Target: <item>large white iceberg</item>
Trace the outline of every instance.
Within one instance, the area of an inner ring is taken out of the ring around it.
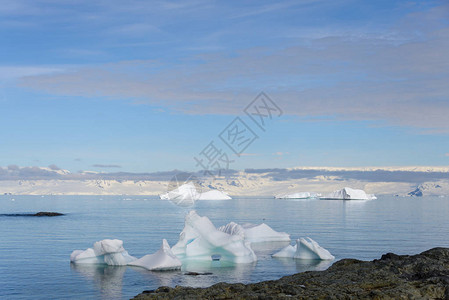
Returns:
[[[171,250],[169,245],[165,238],[163,240],[161,247],[156,253],[152,254],[146,255],[141,258],[131,262],[127,264],[129,265],[136,266],[144,268],[148,270],[156,271],[171,270],[176,270],[181,268],[182,264],[180,260],[175,256]]]
[[[106,239],[101,241],[95,242],[93,248],[89,248],[85,250],[74,250],[70,257],[70,262],[77,264],[96,264],[119,265],[126,265],[131,262],[137,259],[129,255],[127,251],[123,248],[123,241],[115,239],[114,240]]]
[[[238,235],[242,237],[246,241],[251,243],[270,242],[288,242],[291,240],[289,234],[284,232],[278,232],[274,230],[269,226],[264,223],[260,224],[254,224],[248,223],[241,225],[234,222],[230,222],[229,224],[219,227],[218,230],[233,235]]]
[[[233,199],[228,195],[221,191],[216,190],[212,190],[202,193],[197,191],[195,185],[191,182],[184,184],[175,189],[164,194],[160,194],[160,199],[165,200],[170,200],[175,202],[176,204],[191,205],[197,200],[228,200]]]
[[[297,192],[299,193],[287,194],[280,194],[275,196],[276,199],[310,199],[317,198],[321,196],[321,194],[308,192]]]
[[[329,251],[322,247],[316,242],[310,238],[305,239],[301,238],[296,241],[296,246],[289,245],[278,252],[272,255],[273,257],[284,258],[291,258],[307,260],[331,260],[336,259]]]
[[[178,243],[172,247],[173,253],[182,260],[217,260],[238,263],[248,263],[255,262],[257,258],[249,243],[245,241],[241,235],[232,235],[218,230],[208,218],[199,216],[195,211],[190,211],[185,218],[185,227],[181,233]]]
[[[377,199],[374,195],[370,194],[366,194],[365,191],[362,190],[345,187],[345,188],[333,192],[324,197],[320,198],[322,199],[335,200],[372,200]]]

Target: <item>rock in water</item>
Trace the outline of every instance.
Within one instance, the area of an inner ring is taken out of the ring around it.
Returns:
[[[39,216],[37,217],[46,216],[50,216],[48,217],[56,216],[60,216],[64,215],[63,213],[53,212],[39,212],[33,215],[34,216]]]
[[[449,248],[435,248],[414,256],[387,254],[380,259],[369,262],[352,259],[344,259],[337,262],[325,271],[306,272],[284,277],[277,280],[245,285],[239,283],[235,284],[219,283],[207,288],[178,287],[174,288],[164,287],[138,295],[134,299],[144,300],[151,299],[449,299]]]

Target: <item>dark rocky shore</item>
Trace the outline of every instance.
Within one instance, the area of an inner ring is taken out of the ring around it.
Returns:
[[[176,288],[161,287],[153,291],[145,291],[134,298],[139,300],[156,299],[449,299],[449,248],[435,248],[416,255],[397,255],[390,253],[384,255],[379,259],[368,262],[351,259],[344,259],[337,262],[325,271],[312,271],[284,277],[278,280],[268,281],[252,284],[235,284],[219,283],[207,288],[174,287]]]

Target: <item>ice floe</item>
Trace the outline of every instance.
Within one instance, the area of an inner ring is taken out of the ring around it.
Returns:
[[[370,194],[366,194],[364,190],[354,189],[347,187],[344,188],[333,192],[324,197],[321,197],[321,199],[338,200],[372,200],[377,199],[374,195]]]
[[[224,192],[217,190],[212,190],[202,193],[200,193],[198,200],[230,200],[232,199],[229,195]]]
[[[141,267],[153,271],[176,270],[181,268],[182,264],[180,260],[175,256],[171,250],[169,245],[166,239],[163,240],[161,247],[156,253],[152,254],[146,255],[141,258],[131,262],[128,265]]]
[[[322,195],[318,193],[308,192],[297,192],[299,193],[287,194],[280,194],[275,196],[276,199],[310,199],[317,198],[321,196]]]
[[[278,252],[272,255],[274,257],[283,258],[283,257],[287,258],[291,258],[307,260],[332,260],[335,258],[329,251],[322,247],[316,242],[310,238],[305,239],[301,238],[296,241],[296,246],[289,245]]]
[[[185,226],[180,235],[178,243],[172,247],[173,253],[182,260],[204,260],[208,261],[215,260],[226,261],[236,263],[250,263],[256,261],[257,258],[249,243],[245,241],[241,235],[232,235],[218,230],[208,218],[199,216],[195,211],[190,211],[185,218]]]
[[[106,239],[101,241],[95,242],[93,248],[89,248],[85,250],[74,250],[70,257],[70,262],[78,264],[96,264],[119,265],[126,265],[131,262],[137,259],[129,255],[127,251],[123,248],[123,241],[115,239]]]
[[[219,230],[232,235],[238,235],[242,237],[247,242],[253,243],[270,242],[288,242],[291,240],[289,234],[284,232],[278,232],[272,229],[271,227],[264,223],[258,224],[254,224],[248,223],[241,225],[234,222],[230,222],[229,224],[219,227],[218,230]]]

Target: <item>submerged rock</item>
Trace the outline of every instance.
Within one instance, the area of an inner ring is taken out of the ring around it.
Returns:
[[[435,248],[416,255],[397,255],[390,253],[383,255],[381,259],[370,261],[363,261],[352,259],[344,259],[337,262],[325,271],[315,271],[286,276],[278,280],[268,281],[252,284],[238,284],[219,283],[207,288],[175,287],[176,288],[163,287],[137,295],[134,299],[272,299],[449,299],[449,248]]]
[[[183,275],[193,276],[206,275],[211,275],[214,273],[208,272],[201,273],[197,272],[188,272]]]

